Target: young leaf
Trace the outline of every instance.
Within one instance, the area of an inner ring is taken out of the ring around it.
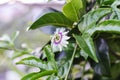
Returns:
[[[93,41],[91,37],[87,36],[82,36],[78,35],[80,36],[76,35],[73,35],[76,40],[76,41],[81,49],[86,53],[87,53],[89,57],[90,57],[96,62],[98,62],[98,59],[97,59],[94,47]]]
[[[35,73],[31,73],[23,77],[21,80],[35,80],[41,78],[41,77],[50,75],[56,73],[56,71],[54,70],[46,70],[46,71]]]
[[[67,18],[60,12],[51,12],[53,13],[48,13],[42,16],[31,25],[29,29],[34,29],[45,26],[50,25],[63,27],[67,27],[71,28],[73,24],[73,21],[72,21]]]
[[[32,66],[37,67],[44,70],[48,69],[47,66],[46,62],[44,62],[37,58],[33,56],[32,57],[28,57],[23,59],[16,63],[17,64],[22,64]]]
[[[84,14],[84,9],[85,11],[84,6],[84,5],[82,1],[83,0],[72,0],[70,1],[66,4],[64,5],[63,10],[63,14],[68,18],[73,21],[78,21],[83,14]]]
[[[98,20],[99,20],[106,15],[112,12],[113,11],[109,8],[99,8],[99,9],[92,11],[89,12],[85,15],[83,17],[79,23],[78,26],[79,30],[83,33],[84,31],[88,30],[89,27],[87,27],[94,23],[98,22]]]
[[[44,47],[44,50],[43,50],[47,57],[48,62],[50,62],[51,66],[55,69],[57,70],[57,66],[54,56],[54,54],[50,46],[51,45],[48,45]]]

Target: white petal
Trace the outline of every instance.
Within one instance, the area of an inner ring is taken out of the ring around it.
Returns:
[[[60,30],[58,27],[54,33],[54,36],[56,33],[57,35]]]
[[[52,46],[53,52],[59,51],[58,47],[56,46],[58,45],[53,44]]]
[[[62,33],[63,35],[67,35],[69,31]]]
[[[62,41],[62,44],[68,44],[70,42],[66,41]]]
[[[65,28],[61,28],[60,31],[61,32],[63,33],[65,30]]]
[[[71,38],[67,36],[63,36],[63,40],[67,40]]]
[[[65,44],[62,45],[65,47],[67,47],[67,45]]]

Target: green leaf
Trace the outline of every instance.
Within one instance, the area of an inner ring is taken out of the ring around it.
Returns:
[[[99,5],[101,5],[102,4],[104,0],[96,0]]]
[[[43,50],[47,57],[48,62],[50,62],[50,63],[54,70],[55,68],[57,71],[57,66],[54,56],[54,54],[50,45],[48,45],[44,47],[44,50]]]
[[[118,20],[119,19],[117,14],[115,13],[117,12],[113,12],[110,17],[110,19],[114,19]]]
[[[97,22],[106,15],[112,12],[113,11],[109,8],[100,8],[98,9],[97,9],[93,11],[88,12],[87,14],[83,16],[83,17],[79,23],[78,26],[79,30],[83,33],[84,31],[88,30],[90,25],[92,25],[92,24]]]
[[[44,70],[48,69],[47,66],[46,62],[44,62],[37,58],[33,56],[32,57],[28,57],[23,59],[16,63],[17,64],[22,64],[32,66],[37,67]]]
[[[66,0],[67,3],[73,1],[71,0]]]
[[[98,62],[98,60],[96,56],[94,45],[93,41],[91,37],[87,35],[86,36],[74,35],[73,35],[76,40],[77,43],[81,49],[82,50],[86,53],[87,53],[89,57],[91,57],[94,61]]]
[[[109,6],[116,0],[97,0],[98,4],[101,6]]]
[[[82,50],[81,49],[80,54],[81,56],[85,58],[85,61],[88,57],[88,54],[86,53]]]
[[[111,38],[113,39],[108,39],[107,42],[111,50],[115,52],[116,54],[119,53],[120,55],[120,38],[116,39],[118,38]]]
[[[103,4],[102,2],[103,6],[106,5],[107,6],[112,4],[115,0],[104,0]]]
[[[111,72],[113,80],[118,80],[120,79],[116,79],[119,77],[120,73],[120,62],[116,63],[113,64],[115,65],[111,65]]]
[[[53,13],[48,13],[42,16],[31,25],[29,29],[34,29],[45,26],[50,25],[62,27],[67,27],[71,28],[73,24],[73,21],[72,21],[67,18],[60,12],[51,12]]]
[[[120,5],[120,1],[118,0],[116,0],[111,6],[113,10],[116,14],[119,20],[120,20],[120,9],[117,7]]]
[[[53,75],[51,75],[45,80],[61,80],[59,78]]]
[[[85,8],[84,10],[84,5],[82,1],[83,0],[71,0],[71,1],[64,5],[63,10],[63,14],[68,18],[73,21],[78,21],[83,14],[84,14],[84,12]]]
[[[41,78],[41,77],[50,75],[56,73],[56,71],[54,70],[49,70],[45,71],[36,73],[31,73],[23,77],[21,80],[35,80]]]
[[[33,72],[35,73],[31,73],[24,76],[21,80],[31,80],[31,77],[39,73],[35,72],[37,73]]]
[[[70,61],[68,61],[64,62],[64,63],[60,65],[58,69],[59,69],[58,75],[62,78],[64,78],[66,75],[68,71],[68,67],[70,66]]]
[[[94,28],[90,29],[87,31],[86,32],[91,35],[92,35],[97,32],[104,32],[115,33],[120,34],[120,21],[118,20],[107,20],[105,21],[104,21],[99,24]]]

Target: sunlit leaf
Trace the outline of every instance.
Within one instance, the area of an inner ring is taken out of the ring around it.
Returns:
[[[64,5],[63,10],[63,14],[68,18],[73,21],[78,21],[83,14],[84,14],[84,9],[85,11],[84,6],[84,5],[82,1],[83,0],[72,0],[70,1],[66,4]]]
[[[66,0],[67,3],[73,0]]]

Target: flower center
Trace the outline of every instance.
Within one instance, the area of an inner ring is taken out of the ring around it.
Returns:
[[[55,35],[54,42],[55,44],[59,44],[61,42],[62,38],[62,33],[60,31],[59,33]]]

